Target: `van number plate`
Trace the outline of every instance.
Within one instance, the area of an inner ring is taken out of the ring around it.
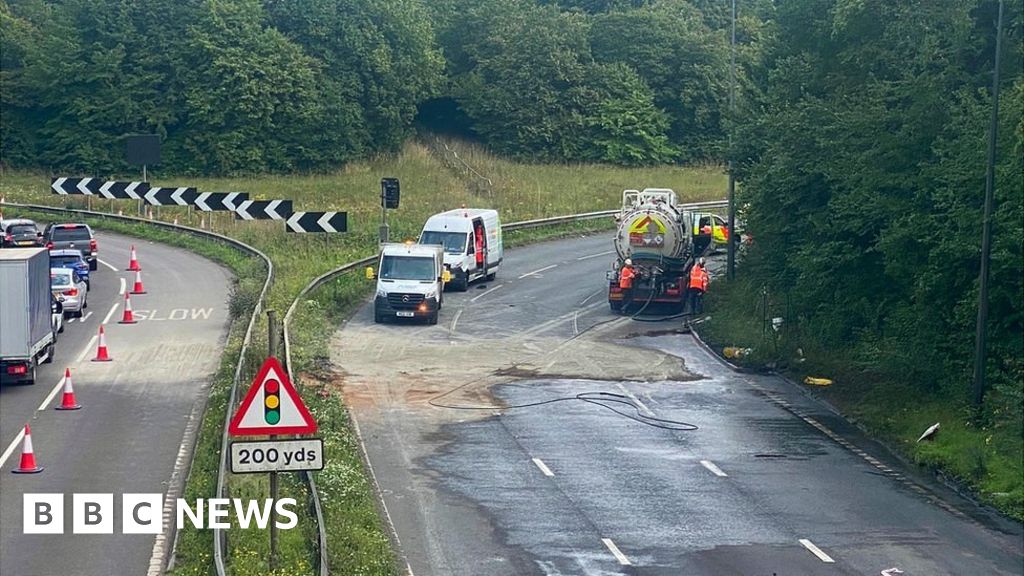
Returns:
[[[414,317],[414,313],[413,312],[405,311],[400,311],[395,314],[399,317]]]

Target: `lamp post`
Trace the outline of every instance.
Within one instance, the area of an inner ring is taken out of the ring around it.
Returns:
[[[729,109],[728,162],[727,166],[728,174],[728,217],[727,228],[728,232],[727,245],[727,277],[730,281],[735,278],[735,256],[737,235],[735,228],[735,182],[733,170],[733,160],[732,139],[734,116],[735,54],[736,22],[736,0],[732,0],[731,19],[730,81],[729,90]]]

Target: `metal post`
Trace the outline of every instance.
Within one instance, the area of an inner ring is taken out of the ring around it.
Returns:
[[[379,238],[381,243],[385,243],[389,241],[389,227],[387,221],[387,210],[384,203],[384,199],[382,194],[382,199],[381,203],[382,209],[382,222],[379,229]]]
[[[728,141],[728,220],[727,224],[729,236],[727,240],[727,279],[732,280],[735,276],[735,257],[737,236],[735,225],[735,215],[736,211],[735,200],[735,185],[733,161],[732,139],[734,116],[735,55],[736,21],[736,0],[732,0],[732,7],[731,51],[730,66],[729,106]]]
[[[143,200],[139,199],[137,202],[137,210],[139,216],[144,216],[143,205]],[[147,165],[143,163],[143,182],[148,182],[147,169]]]
[[[269,356],[276,358],[278,349],[277,313],[273,310],[267,310],[268,322],[268,330]],[[277,557],[278,530],[275,522],[272,517],[270,524],[270,552],[269,565],[272,572],[276,568]],[[278,478],[276,472],[269,472],[269,482],[270,498],[272,502],[276,503],[278,498]],[[270,434],[269,438],[272,442],[277,436]]]
[[[994,63],[991,121],[989,133],[988,152],[981,254],[981,265],[979,275],[979,298],[976,328],[976,339],[973,400],[974,408],[980,411],[985,391],[985,377],[988,301],[988,288],[992,227],[992,216],[994,197],[995,162],[997,139],[998,117],[1001,42],[1001,32],[1003,21],[1003,0],[999,0]]]

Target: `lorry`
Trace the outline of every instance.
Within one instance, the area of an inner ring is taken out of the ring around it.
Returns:
[[[444,265],[444,248],[440,245],[417,244],[410,241],[405,243],[386,243],[381,245],[379,258],[374,311],[375,322],[380,323],[393,318],[425,318],[429,324],[436,324],[443,301],[443,289],[447,275]]]
[[[617,227],[614,243],[616,254],[612,269],[607,273],[609,306],[613,312],[625,311],[624,304],[636,307],[657,305],[680,312],[685,305],[689,272],[696,259],[707,247],[710,235],[701,246],[695,245],[695,238],[691,232],[693,228],[693,215],[681,208],[674,190],[662,188],[649,188],[642,190],[624,190],[621,211],[616,215]],[[624,294],[619,285],[619,273],[626,259],[631,259],[635,274],[630,302],[624,303]]]
[[[55,350],[56,336],[52,317],[54,298],[51,291],[49,254],[45,248],[14,248],[0,251],[0,382],[5,384],[22,383],[35,384],[36,369],[39,364],[52,362]]]
[[[464,207],[436,214],[427,219],[419,238],[419,243],[426,245],[441,245],[444,249],[444,265],[451,275],[450,288],[459,291],[466,291],[470,282],[483,278],[489,281],[494,279],[503,259],[503,239],[499,216],[497,210],[469,208]]]

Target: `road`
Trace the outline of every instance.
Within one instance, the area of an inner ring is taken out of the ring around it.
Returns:
[[[93,276],[86,317],[68,322],[59,339],[55,362],[41,367],[35,386],[11,386],[0,389],[0,450],[11,448],[0,469],[0,574],[32,576],[147,574],[154,556],[159,566],[169,547],[162,536],[121,534],[121,493],[168,493],[169,486],[178,485],[187,468],[194,431],[227,334],[230,274],[214,263],[186,251],[120,236],[98,233],[101,264]],[[22,493],[64,493],[65,535],[22,534]],[[114,493],[113,535],[72,534],[72,493]],[[136,244],[146,294],[131,297],[138,324],[121,326],[123,291],[132,289],[135,275],[126,271],[131,243]],[[21,444],[14,442],[26,421],[31,424],[36,459],[45,471],[34,475],[10,474],[19,462]],[[55,411],[61,400],[60,386],[65,367],[70,367],[77,400],[84,407],[77,411]],[[104,321],[111,363],[91,363],[96,354],[98,326]]]
[[[681,321],[643,322],[611,314],[604,299],[604,273],[610,262],[610,239],[598,235],[510,250],[496,280],[462,294],[447,293],[439,325],[373,324],[371,306],[365,307],[335,335],[331,351],[339,384],[360,433],[409,571],[416,575],[628,574],[633,575],[905,574],[918,576],[1022,574],[1021,526],[993,517],[943,488],[906,470],[882,449],[795,385],[775,377],[734,373],[679,329]],[[603,406],[574,399],[580,393],[603,399]],[[695,424],[697,430],[681,431],[675,422]]]

